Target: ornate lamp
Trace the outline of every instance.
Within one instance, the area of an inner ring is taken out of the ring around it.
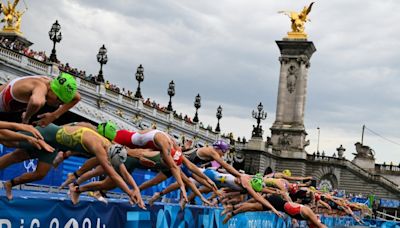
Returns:
[[[255,137],[262,137],[263,130],[261,124],[260,126],[261,120],[265,120],[267,116],[267,114],[268,113],[264,112],[262,103],[260,101],[260,103],[257,107],[258,112],[257,112],[253,110],[252,113],[252,117],[256,119],[257,121],[257,125],[255,128],[253,124],[253,130],[252,135]]]
[[[104,83],[104,79],[102,69],[103,65],[107,63],[108,59],[107,54],[107,48],[106,50],[104,43],[103,45],[99,50],[98,54],[96,55],[97,59],[97,60],[100,64],[100,68],[99,73],[97,78],[97,82],[99,82]]]
[[[62,38],[62,35],[60,31],[61,27],[57,20],[53,24],[49,32],[49,37],[52,42],[53,40],[53,47],[49,60],[52,62],[57,62],[56,51],[55,47],[56,43],[60,42]]]
[[[217,109],[217,111],[216,116],[218,120],[217,125],[215,129],[216,132],[220,132],[220,124],[219,122],[222,117],[222,108],[220,105]]]
[[[199,122],[198,115],[198,110],[201,106],[201,98],[199,94],[195,97],[194,106],[196,109],[195,117],[193,118],[193,122],[197,123]]]
[[[173,111],[171,98],[175,95],[175,85],[173,80],[169,83],[168,92],[167,90],[169,97],[169,103],[167,107],[168,112],[169,111]]]
[[[135,75],[136,79],[138,82],[138,86],[137,90],[135,94],[135,98],[143,98],[141,92],[140,85],[141,81],[142,83],[144,79],[144,69],[142,65],[143,64],[140,64]]]

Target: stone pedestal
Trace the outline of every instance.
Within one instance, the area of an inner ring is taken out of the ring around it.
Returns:
[[[281,155],[285,157],[302,158],[306,158],[305,148],[309,143],[305,138],[307,134],[304,125],[304,111],[306,99],[308,70],[310,66],[310,59],[312,55],[316,50],[313,43],[305,40],[291,39],[285,39],[282,41],[276,41],[281,53],[279,60],[281,64],[277,103],[276,120],[271,128],[271,141],[273,145],[273,150]]]
[[[10,41],[14,42],[16,41],[22,43],[24,47],[28,48],[33,44],[32,42],[28,40],[19,33],[14,31],[1,31],[0,33],[0,37],[2,37],[9,40]]]
[[[375,170],[375,162],[374,151],[368,146],[361,144],[363,143],[357,142],[355,145],[357,153],[353,153],[355,156],[352,162],[354,163],[362,168],[369,170]]]
[[[254,137],[249,140],[249,141],[246,148],[248,150],[261,151],[265,151],[265,143],[261,137]]]
[[[375,161],[374,159],[366,158],[365,158],[358,157],[354,158],[352,162],[360,167],[364,169],[371,170],[375,170]]]

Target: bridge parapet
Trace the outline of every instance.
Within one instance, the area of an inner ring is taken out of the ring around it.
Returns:
[[[310,162],[314,162],[344,166],[356,173],[370,180],[377,182],[397,191],[399,191],[399,185],[385,177],[362,168],[359,166],[348,160],[341,158],[323,156],[317,156],[307,154],[307,161]]]
[[[110,119],[115,121],[120,125],[129,129],[148,128],[156,126],[159,129],[168,132],[178,140],[183,138],[192,139],[196,143],[203,145],[212,143],[221,136],[217,133],[203,128],[196,124],[187,122],[182,119],[178,118],[169,112],[165,112],[144,104],[143,100],[129,97],[105,88],[104,84],[95,83],[81,78],[76,75],[72,75],[76,78],[82,98],[79,106],[74,107],[71,111],[95,122],[99,122]],[[59,70],[57,65],[37,60],[26,56],[18,52],[0,46],[0,83],[4,83],[15,78],[28,75],[46,75],[55,76],[59,74]]]

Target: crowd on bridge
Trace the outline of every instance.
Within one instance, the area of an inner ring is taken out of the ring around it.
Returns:
[[[17,40],[15,41],[10,40],[4,37],[0,37],[0,45],[3,47],[19,53],[42,62],[48,62],[49,58],[44,51],[35,51],[26,47],[27,46]],[[85,70],[81,70],[75,67],[73,67],[68,63],[64,63],[57,61],[58,66],[61,71],[91,82],[97,84],[101,82],[98,78],[97,74],[87,74]],[[112,83],[108,80],[104,81],[104,86],[106,89],[130,98],[134,98],[134,94],[131,90],[123,88],[122,89],[117,85]],[[154,100],[150,102],[150,98],[147,98],[143,103],[160,111],[164,112],[168,112],[166,107],[161,105]],[[174,109],[174,116],[183,120],[189,123],[193,123],[192,119],[188,115],[177,114]],[[208,130],[212,131],[212,126],[208,125],[206,128],[200,121],[200,127]]]
[[[0,157],[0,170],[19,162],[30,159],[38,159],[37,169],[30,173],[26,173],[5,182],[6,195],[9,200],[13,199],[12,190],[13,186],[32,182],[44,178],[50,170],[71,156],[83,156],[88,158],[81,168],[69,174],[67,179],[60,187],[69,189],[69,195],[73,204],[78,204],[81,192],[97,191],[92,195],[101,201],[106,201],[103,195],[109,190],[118,187],[126,193],[131,204],[135,204],[142,209],[147,209],[140,192],[173,176],[176,182],[161,191],[154,194],[148,202],[150,206],[168,192],[179,190],[181,198],[180,205],[183,209],[187,203],[195,203],[194,198],[199,197],[203,204],[211,206],[223,206],[224,223],[235,215],[248,211],[271,211],[281,218],[284,212],[295,220],[306,220],[314,226],[325,227],[318,218],[318,214],[351,215],[357,222],[362,223],[362,217],[371,214],[371,210],[364,204],[350,202],[349,200],[325,189],[317,189],[312,177],[293,176],[291,170],[279,167],[282,172],[275,172],[269,168],[264,173],[248,174],[239,171],[225,161],[224,156],[230,149],[230,143],[219,139],[209,146],[197,147],[190,141],[178,142],[166,132],[155,129],[147,129],[139,131],[120,129],[111,121],[101,123],[96,126],[85,122],[71,123],[60,126],[52,123],[80,101],[80,97],[75,79],[72,75],[62,72],[56,79],[43,76],[29,76],[18,78],[0,86],[0,113],[18,113],[21,117],[20,123],[6,121],[0,121],[0,144],[17,149]],[[136,169],[151,169],[158,172],[156,176],[138,186],[131,174]],[[56,107],[55,111],[38,115],[39,120],[31,121],[44,104]],[[106,175],[105,179],[84,184],[88,180],[99,175]],[[212,193],[208,199],[204,193]]]

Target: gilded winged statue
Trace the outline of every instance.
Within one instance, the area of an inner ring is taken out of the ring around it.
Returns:
[[[305,23],[311,20],[307,19],[307,16],[310,12],[314,3],[313,1],[308,7],[306,5],[301,12],[287,11],[280,11],[277,13],[282,13],[286,15],[291,19],[291,23],[292,33],[304,33]]]
[[[24,11],[19,11],[15,8],[19,2],[19,0],[15,0],[12,4],[9,0],[7,0],[7,4],[2,4],[1,7],[1,11],[4,15],[4,17],[0,21],[5,23],[3,30],[12,30],[20,32],[21,19],[23,14],[26,12]]]

